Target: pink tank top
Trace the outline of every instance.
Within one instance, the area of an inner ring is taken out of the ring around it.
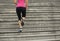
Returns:
[[[25,0],[17,0],[17,4],[16,7],[25,7]]]

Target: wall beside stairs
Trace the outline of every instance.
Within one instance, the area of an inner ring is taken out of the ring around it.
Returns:
[[[17,20],[18,22],[17,16],[15,10],[15,5],[13,4],[13,0],[0,0],[0,41],[60,41],[60,0],[29,0],[29,5],[28,3],[29,8],[27,10],[27,15],[25,21],[25,26],[24,24],[23,28],[24,26],[23,31],[22,33],[18,33],[17,29],[18,31],[18,25]]]

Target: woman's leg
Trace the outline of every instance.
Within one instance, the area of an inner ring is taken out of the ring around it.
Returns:
[[[19,19],[18,24],[19,24],[19,28],[23,29],[22,28],[21,21]]]
[[[21,19],[22,23],[22,27],[24,25],[24,21],[26,17],[26,8],[24,7],[22,7],[22,21]]]
[[[22,9],[22,19],[24,20],[26,17],[26,8],[24,6]]]
[[[21,16],[21,8],[17,7],[16,10],[16,11],[18,18],[18,22],[20,30],[18,31],[22,30],[21,19],[22,19]]]

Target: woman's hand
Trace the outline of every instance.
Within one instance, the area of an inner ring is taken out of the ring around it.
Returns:
[[[13,0],[14,4],[17,4],[17,0]]]
[[[26,9],[28,9],[28,0],[25,0],[26,4]]]
[[[28,9],[28,6],[26,4],[26,9]]]

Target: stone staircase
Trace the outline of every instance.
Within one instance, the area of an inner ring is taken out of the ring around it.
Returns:
[[[15,10],[15,5],[13,4],[13,0],[0,0],[0,41],[60,41],[60,32],[59,34],[60,30],[60,0],[29,0],[29,8],[27,10],[27,16],[25,20],[25,26],[24,24],[23,28],[24,26],[23,31],[22,33],[18,33],[17,29],[18,31],[18,27],[17,20],[18,22],[17,16]]]

